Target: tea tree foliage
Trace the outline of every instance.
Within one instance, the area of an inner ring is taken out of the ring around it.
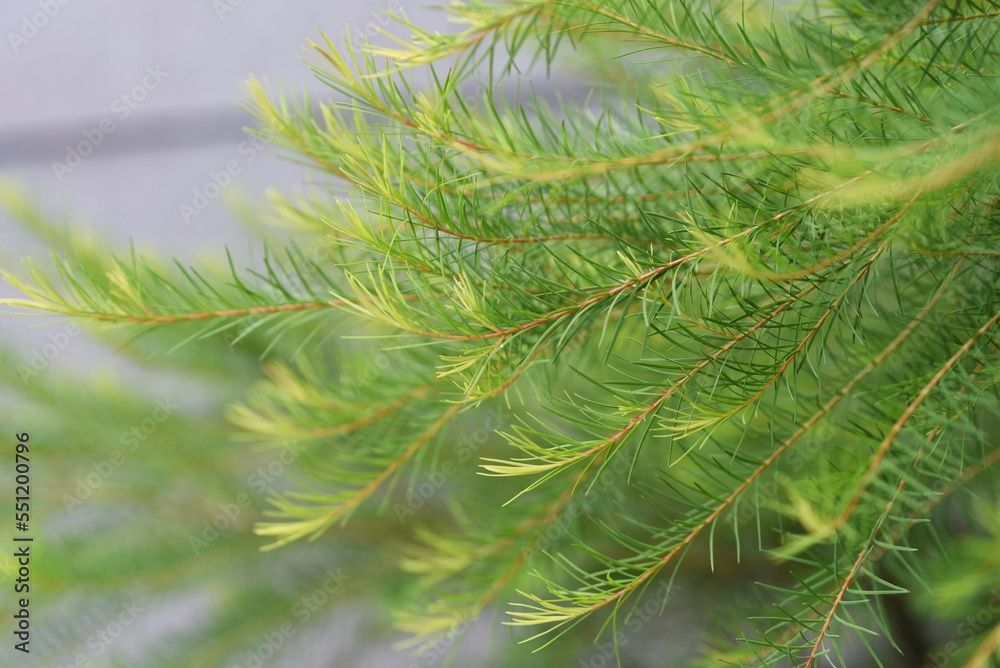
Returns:
[[[317,186],[272,198],[277,219],[305,235],[307,242],[268,248],[256,270],[162,264],[146,257],[110,258],[95,250],[56,254],[53,273],[29,263],[29,277],[5,276],[25,297],[4,301],[12,307],[83,319],[188,352],[219,339],[264,358],[265,375],[227,410],[244,441],[301,447],[292,487],[270,492],[270,509],[255,529],[267,551],[397,523],[372,549],[396,555],[400,538],[407,593],[391,603],[399,627],[427,651],[489,609],[543,657],[574,640],[612,639],[618,655],[641,603],[663,584],[689,596],[714,572],[748,585],[725,604],[694,664],[755,666],[856,665],[866,650],[886,665],[920,665],[936,648],[905,626],[974,614],[983,607],[998,568],[997,463],[1000,185],[1000,4],[990,0],[839,0],[794,6],[700,0],[466,0],[447,8],[461,28],[443,35],[402,20],[396,37],[354,50],[352,35],[309,41],[309,66],[332,94],[317,102],[251,79],[246,92],[258,136],[316,170]],[[998,617],[949,648],[948,660],[986,667],[1000,646]],[[590,96],[547,102],[526,83],[529,72],[585,82]],[[667,628],[699,598],[679,602],[670,593],[646,629]]]

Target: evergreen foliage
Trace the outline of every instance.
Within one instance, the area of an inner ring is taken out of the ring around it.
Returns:
[[[230,595],[203,638],[182,657],[163,649],[164,665],[221,665],[275,621],[336,559],[352,575],[343,599],[377,592],[419,654],[440,654],[484,612],[513,628],[501,638],[502,665],[574,665],[594,640],[615,645],[609,661],[640,666],[628,639],[665,632],[706,606],[713,610],[700,648],[655,665],[821,666],[896,665],[997,665],[1000,613],[964,633],[958,621],[1000,607],[998,484],[1000,269],[1000,4],[993,0],[833,0],[795,6],[701,0],[464,0],[447,8],[462,28],[442,35],[401,20],[407,39],[356,51],[325,35],[308,45],[310,68],[332,93],[319,103],[251,79],[246,92],[257,135],[317,171],[316,186],[272,199],[275,218],[301,236],[269,245],[255,267],[171,264],[143,253],[114,258],[90,243],[68,241],[50,264],[3,276],[24,294],[6,306],[83,320],[109,341],[220,386],[228,421],[186,414],[115,490],[132,508],[117,537],[78,537],[77,558],[49,573],[53,588],[112,581],[102,558],[126,545],[129,526],[157,525],[121,574],[175,586],[179,568],[192,581],[268,582],[267,596]],[[47,385],[31,385],[33,411],[56,403],[65,416],[46,427],[65,449],[49,476],[64,487],[106,444],[95,430],[76,440],[82,415],[111,430],[140,419],[149,406],[99,384],[71,399]],[[269,459],[290,451],[292,483],[269,485],[265,514],[252,528],[244,520],[192,561],[186,535],[246,488],[247,456]],[[523,82],[533,72],[587,78],[586,99],[547,101]],[[157,481],[160,458],[176,459],[174,479]],[[22,205],[22,218],[47,235],[43,219]]]

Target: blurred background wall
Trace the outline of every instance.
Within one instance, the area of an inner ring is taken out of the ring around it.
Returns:
[[[167,3],[102,0],[9,0],[0,5],[3,42],[0,46],[0,173],[18,178],[43,200],[47,208],[66,207],[98,228],[116,245],[136,236],[166,251],[181,252],[218,247],[237,238],[220,196],[187,220],[179,211],[180,204],[193,202],[193,189],[201,189],[233,159],[241,165],[234,186],[252,191],[266,185],[282,186],[302,182],[306,172],[263,151],[254,156],[241,129],[251,121],[237,104],[241,97],[240,84],[250,74],[284,84],[290,89],[324,93],[302,62],[304,40],[317,37],[319,28],[336,37],[347,26],[357,35],[388,24],[391,11],[445,28],[440,13],[428,12],[409,0],[306,0],[290,4],[234,0],[177,0]]]

